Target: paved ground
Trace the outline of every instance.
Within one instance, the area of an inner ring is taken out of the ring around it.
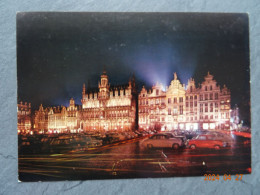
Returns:
[[[79,150],[70,151],[65,153],[57,154],[19,155],[19,177],[21,181],[69,180],[119,178],[134,178],[157,177],[188,176],[203,175],[207,173],[224,174],[244,174],[249,173],[251,165],[251,146],[248,138],[235,136],[235,145],[221,150],[207,149],[198,149],[194,150],[188,149],[180,149],[177,151],[170,149],[154,149],[150,150],[140,147],[140,142],[145,138],[138,138],[104,146],[98,148],[94,148],[83,151]]]

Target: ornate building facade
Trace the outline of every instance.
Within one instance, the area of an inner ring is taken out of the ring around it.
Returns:
[[[69,106],[67,108],[64,106],[53,107],[49,107],[44,109],[42,105],[40,105],[39,110],[35,112],[34,123],[34,129],[39,132],[42,133],[50,132],[53,133],[58,133],[67,132],[72,130],[76,130],[79,126],[78,120],[79,112],[79,106],[75,106],[75,102],[71,97]]]
[[[17,112],[18,118],[17,125],[18,133],[29,133],[32,128],[32,124],[31,109],[31,103],[24,102],[26,103],[20,102],[17,106]]]
[[[179,81],[176,73],[174,73],[174,77],[169,86],[164,90],[162,85],[157,83],[148,91],[144,86],[138,96],[137,94],[134,76],[129,81],[127,85],[110,87],[108,76],[104,70],[96,91],[87,90],[83,84],[81,106],[75,104],[75,102],[72,98],[68,107],[63,106],[43,108],[42,104],[31,118],[31,104],[18,104],[18,131],[28,132],[32,127],[34,130],[41,133],[48,133],[76,132],[80,130],[89,131],[114,131],[125,131],[137,129],[139,124],[140,129],[172,130],[177,129],[187,130],[208,129],[232,129],[238,126],[239,120],[238,109],[232,111],[230,107],[230,91],[225,85],[221,88],[209,73],[204,77],[204,81],[200,84],[196,84],[194,79],[189,79],[186,86]],[[33,118],[33,126],[31,120]]]
[[[101,79],[98,86],[98,92],[86,92],[85,85],[83,85],[82,98],[82,108],[79,119],[80,121],[80,128],[86,131],[91,130],[98,130],[103,131],[113,130],[122,131],[131,130],[137,127],[137,94],[136,89],[135,82],[134,78],[130,79],[128,85],[115,87],[111,87],[108,81],[108,77],[105,70],[101,76]]]
[[[143,87],[139,95],[139,127],[142,129],[155,129],[159,130],[164,129],[168,130],[179,129],[187,130],[206,129],[230,129],[230,90],[225,86],[221,89],[217,83],[209,73],[204,77],[205,81],[197,88],[195,81],[191,78],[186,86],[179,81],[175,72],[174,74],[174,78],[171,82],[169,87],[166,87],[165,93],[163,90],[163,86],[158,84],[152,87],[152,90],[148,91]]]
[[[39,110],[35,111],[34,120],[34,129],[38,132],[43,133],[47,133],[48,131],[48,108],[45,108],[44,110],[42,103],[39,107]]]

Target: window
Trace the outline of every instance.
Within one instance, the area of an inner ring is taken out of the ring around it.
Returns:
[[[208,112],[208,107],[205,107],[205,112]]]
[[[205,91],[207,91],[207,86],[205,86]]]
[[[205,94],[205,100],[208,100],[208,94]]]
[[[168,98],[168,103],[171,103],[171,98]]]
[[[180,97],[179,100],[179,102],[183,102],[183,97]]]
[[[190,100],[193,100],[193,96],[190,96]]]
[[[173,110],[173,114],[178,114],[177,108],[174,108]]]
[[[212,90],[212,86],[210,86],[210,90]]]
[[[197,101],[195,101],[194,104],[195,107],[197,107]]]
[[[218,97],[218,93],[215,93],[215,98],[217,101]]]
[[[211,103],[210,106],[210,112],[213,112],[213,103]]]
[[[171,109],[169,107],[168,111],[168,115],[171,115]]]
[[[193,102],[190,102],[190,107],[193,107]]]
[[[194,99],[197,100],[197,95],[196,96],[195,94]]]
[[[207,116],[206,114],[205,119],[208,119],[208,115]]]
[[[218,103],[215,103],[215,107],[218,108]]]
[[[186,100],[190,99],[188,97],[188,96],[186,96]]]
[[[211,114],[210,119],[213,119],[213,115],[212,116]]]
[[[197,139],[202,140],[206,140],[206,136],[199,136],[199,138]]]
[[[175,96],[174,101],[174,103],[177,103],[177,98]]]
[[[200,104],[200,112],[203,112],[203,104]]]
[[[189,107],[189,102],[186,102],[186,107]]]
[[[210,96],[210,100],[213,100],[213,94],[211,92]]]
[[[190,86],[190,92],[192,92],[192,86]]]
[[[159,94],[159,90],[157,88],[156,93],[157,97]]]
[[[183,113],[183,106],[181,106],[183,105],[179,106],[181,116]]]

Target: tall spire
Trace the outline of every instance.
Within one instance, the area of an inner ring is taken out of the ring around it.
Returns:
[[[83,89],[82,93],[84,96],[86,91],[85,84],[85,83],[83,83]]]
[[[174,80],[177,80],[177,75],[175,71],[174,74]]]

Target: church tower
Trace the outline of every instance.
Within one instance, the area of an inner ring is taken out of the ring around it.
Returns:
[[[108,82],[108,77],[105,70],[104,70],[101,76],[101,79],[99,83],[99,91],[98,98],[101,100],[105,100],[109,98],[109,88],[110,86]]]

